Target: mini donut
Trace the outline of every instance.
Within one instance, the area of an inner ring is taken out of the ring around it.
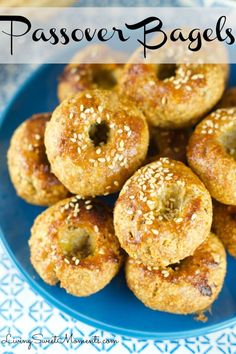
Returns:
[[[114,221],[115,231],[122,247],[131,257],[136,259],[147,265],[153,266],[158,264],[165,266],[175,263],[188,256],[193,254],[195,250],[206,238],[209,234],[212,220],[212,204],[210,196],[203,184],[193,172],[181,162],[168,159],[169,158],[162,158],[157,161],[151,163],[139,169],[125,184],[121,191],[115,206],[114,215]]]
[[[78,94],[60,104],[53,113],[51,119],[46,128],[45,139],[46,151],[53,171],[60,181],[73,193],[84,197],[100,195],[105,195],[119,191],[124,183],[142,163],[146,156],[149,139],[148,127],[145,119],[141,112],[130,102],[111,91],[103,90],[93,90]]]
[[[151,309],[178,314],[189,314],[207,310],[216,299],[222,288],[226,271],[226,256],[224,248],[221,242],[215,235],[211,233],[204,243],[197,248],[193,255],[186,258],[179,263],[162,268],[146,266],[132,258],[128,258],[125,269],[127,284],[136,297]]]
[[[187,161],[186,152],[188,141],[192,132],[192,128],[186,129],[173,130],[169,129],[162,129],[154,127],[150,127],[149,131],[150,135],[149,149],[147,155],[147,161],[150,162],[157,160],[161,157],[166,157],[186,163]]]
[[[72,62],[65,67],[63,72],[59,79],[58,90],[58,97],[60,102],[74,94],[92,89],[113,89],[116,87],[118,80],[123,68],[123,64],[116,64],[114,59],[119,60],[121,57],[121,53],[113,51],[108,47],[104,45],[91,45],[80,51],[72,60]],[[93,64],[88,62],[95,61],[99,61],[102,59],[103,63]]]
[[[226,66],[219,64],[137,64],[127,63],[120,78],[120,92],[126,95],[142,110],[149,124],[157,127],[175,129],[192,126],[202,118],[219,100],[224,92],[226,80]]]
[[[216,201],[213,205],[213,222],[212,227],[217,236],[220,238],[228,252],[234,257],[236,257],[236,207],[234,206],[229,206],[221,204],[217,202]]]
[[[220,101],[218,105],[218,108],[229,108],[236,107],[236,87],[231,87],[226,90]]]
[[[205,118],[196,128],[189,141],[187,152],[188,162],[191,167],[203,182],[213,198],[224,204],[232,205],[236,205],[236,138],[236,108],[228,108],[217,110]]]
[[[45,128],[47,123],[50,119],[52,113],[42,113],[34,115],[19,126],[13,134],[7,156],[8,156],[8,167],[11,179],[18,195],[30,203],[45,206],[50,205],[68,196],[69,194],[68,190],[63,186],[52,172],[45,152],[44,139]]]
[[[76,296],[87,296],[100,290],[106,286],[119,271],[123,258],[119,243],[114,233],[112,214],[109,208],[100,202],[88,200],[81,200],[76,196],[61,201],[47,209],[37,217],[31,230],[31,237],[29,241],[31,260],[32,265],[43,280],[50,285],[54,285],[59,282],[62,288],[64,288],[67,292]]]

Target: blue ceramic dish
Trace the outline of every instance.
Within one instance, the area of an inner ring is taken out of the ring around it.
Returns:
[[[17,197],[9,178],[6,161],[6,154],[12,133],[19,124],[33,113],[51,111],[57,104],[56,92],[57,78],[62,69],[62,65],[46,65],[39,68],[20,88],[1,117],[0,142],[0,231],[3,243],[13,261],[29,283],[39,294],[61,310],[75,318],[93,326],[115,333],[128,336],[142,338],[171,339],[201,335],[221,329],[232,324],[236,321],[236,284],[235,277],[236,261],[228,256],[228,270],[224,287],[218,299],[214,304],[208,322],[204,323],[194,320],[194,316],[189,316],[174,315],[150,310],[134,297],[125,284],[124,276],[122,272],[103,290],[98,293],[87,298],[78,298],[68,294],[58,286],[49,286],[42,281],[32,267],[29,260],[28,240],[30,233],[30,229],[35,217],[41,212],[43,208],[32,206]],[[236,84],[236,67],[232,66],[230,84]]]

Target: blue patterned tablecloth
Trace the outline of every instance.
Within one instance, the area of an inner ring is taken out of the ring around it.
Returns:
[[[162,353],[173,353],[177,354],[198,353],[210,353],[214,354],[223,353],[236,353],[236,326],[230,327],[224,330],[200,337],[177,340],[167,340],[163,341],[157,340],[139,340],[111,334],[97,329],[87,325],[68,316],[58,310],[47,302],[30,287],[13,264],[6,252],[0,244],[0,354],[22,354],[27,352],[27,344],[8,344],[1,342],[10,331],[12,336],[26,339],[31,337],[34,333],[42,333],[45,339],[54,335],[63,336],[67,333],[69,335],[72,331],[75,338],[92,339],[96,336],[102,341],[102,339],[115,339],[118,343],[106,344],[99,343],[55,344],[51,345],[47,343],[33,345],[29,353],[36,354],[56,352],[57,354],[70,353],[92,354],[102,352],[108,352],[112,354],[139,353],[147,354]],[[21,82],[31,73],[34,67],[29,65],[0,65],[0,114],[7,102]]]

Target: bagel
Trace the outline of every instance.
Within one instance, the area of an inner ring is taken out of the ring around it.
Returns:
[[[32,204],[45,206],[50,205],[62,199],[66,198],[69,194],[68,190],[63,186],[52,172],[45,152],[44,139],[44,134],[46,125],[52,115],[49,113],[41,113],[39,114],[35,114],[20,125],[13,134],[7,156],[8,158],[8,167],[11,179],[18,195],[28,202]]]
[[[112,214],[108,207],[100,202],[88,200],[80,200],[77,196],[63,200],[52,206],[42,213],[37,217],[31,230],[31,236],[29,242],[32,265],[43,280],[50,285],[54,285],[59,282],[62,288],[64,288],[67,292],[76,296],[87,296],[100,290],[108,284],[118,271],[122,262],[122,253],[117,239],[114,234]]]
[[[46,151],[53,171],[60,181],[73,193],[86,197],[113,193],[119,191],[124,183],[144,161],[148,149],[149,135],[146,120],[142,114],[132,103],[110,91],[104,90],[93,90],[78,94],[60,104],[53,113],[51,119],[46,128],[45,139]]]
[[[198,122],[220,99],[224,91],[227,77],[227,66],[220,64],[134,64],[130,63],[126,64],[120,78],[119,86],[120,93],[130,98],[143,112],[149,124],[160,128],[175,129],[192,126]]]
[[[166,129],[162,129],[154,127],[150,127],[149,131],[150,135],[150,139],[148,151],[147,156],[147,162],[157,161],[161,157],[166,157],[186,163],[187,162],[186,151],[189,138],[192,133],[192,129],[182,129],[176,130]]]
[[[121,57],[121,53],[113,51],[108,47],[104,45],[91,45],[81,50],[72,60],[72,62],[65,67],[63,72],[59,79],[58,88],[58,97],[60,102],[74,94],[92,89],[115,89],[123,68],[123,64],[116,64],[115,59],[119,61]],[[89,62],[93,61],[101,61],[102,59],[103,63],[99,63],[95,64]]]
[[[225,205],[215,202],[213,205],[213,222],[212,227],[217,236],[220,238],[228,252],[234,257],[236,257],[236,207],[234,206],[229,206]]]
[[[162,268],[146,266],[134,259],[129,257],[126,263],[125,272],[128,286],[137,298],[150,308],[156,310],[179,314],[189,314],[207,310],[217,297],[222,288],[226,271],[226,257],[224,248],[221,242],[212,232],[202,245],[199,246],[192,256],[186,258],[179,263]]]
[[[165,266],[175,263],[188,256],[193,254],[195,250],[206,238],[209,234],[212,220],[212,205],[210,195],[202,183],[194,173],[187,167],[183,163],[166,158],[162,158],[141,168],[127,181],[121,191],[115,206],[114,213],[114,221],[115,231],[122,248],[133,258],[147,265],[154,266],[158,264]]]
[[[236,155],[236,145],[235,141],[236,127],[236,108],[226,108],[224,109],[218,109],[205,118],[196,128],[189,141],[187,152],[188,162],[191,167],[200,178],[206,186],[212,197],[223,204],[232,205],[236,205],[236,163],[235,159]]]

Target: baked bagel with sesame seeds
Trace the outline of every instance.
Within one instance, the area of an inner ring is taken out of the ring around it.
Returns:
[[[72,60],[72,62],[65,67],[63,72],[59,79],[58,88],[58,97],[61,102],[72,95],[86,90],[97,89],[106,89],[110,90],[116,88],[118,80],[123,68],[123,64],[116,64],[122,59],[122,54],[114,51],[104,45],[91,45],[81,50]],[[97,64],[90,63],[97,61]]]
[[[213,204],[213,221],[212,228],[216,235],[220,238],[228,252],[234,257],[236,257],[236,207],[234,206],[224,205],[215,201]]]
[[[132,62],[125,65],[123,72],[120,78],[119,88],[121,92],[134,101],[143,112],[149,124],[157,127],[173,129],[192,126],[200,120],[220,99],[224,91],[227,77],[227,66],[219,64],[132,64]]]
[[[161,157],[166,157],[186,163],[187,161],[186,152],[188,141],[193,131],[193,128],[175,130],[169,129],[162,129],[155,127],[149,127],[149,132],[150,138],[148,151],[147,156],[147,162],[151,162],[157,160]]]
[[[42,113],[34,115],[21,124],[15,131],[11,139],[11,141],[7,156],[8,158],[8,167],[11,179],[18,195],[30,203],[45,206],[50,205],[60,200],[65,198],[69,195],[69,191],[63,186],[52,172],[46,155],[44,141],[44,136],[46,124],[50,120],[51,114],[49,113]]]
[[[88,200],[80,200],[80,196],[75,196],[61,201],[46,210],[37,217],[31,230],[31,237],[29,241],[31,258],[31,262],[37,272],[44,281],[50,285],[54,285],[60,281],[60,284],[67,292],[76,296],[87,296],[100,290],[106,286],[119,271],[123,258],[119,243],[114,233],[112,214],[109,208],[101,202]]]
[[[115,206],[114,213],[114,221],[115,231],[122,248],[133,258],[147,265],[153,266],[158,265],[166,266],[170,264],[175,263],[188,256],[192,255],[195,250],[206,238],[209,234],[212,220],[212,204],[210,196],[203,184],[195,174],[187,167],[183,163],[165,158],[160,158],[159,160],[151,163],[139,169],[125,184],[121,191]]]
[[[53,113],[51,119],[46,128],[45,139],[46,150],[52,170],[61,182],[73,193],[84,197],[109,194],[119,191],[124,183],[144,161],[147,151],[149,139],[148,127],[144,116],[132,103],[110,91],[104,90],[93,90],[78,94],[60,104]]]
[[[134,259],[129,257],[125,268],[127,284],[137,298],[150,308],[156,310],[179,314],[189,314],[207,310],[216,299],[222,288],[226,271],[226,256],[224,248],[221,242],[212,232],[209,237],[197,248],[193,255],[188,257],[176,264],[163,268],[152,267],[146,266]]]
[[[231,205],[236,205],[236,163],[235,159],[236,155],[236,108],[226,108],[224,109],[218,109],[206,117],[196,128],[189,141],[187,152],[188,162],[191,167],[203,182],[213,198],[224,204]]]

